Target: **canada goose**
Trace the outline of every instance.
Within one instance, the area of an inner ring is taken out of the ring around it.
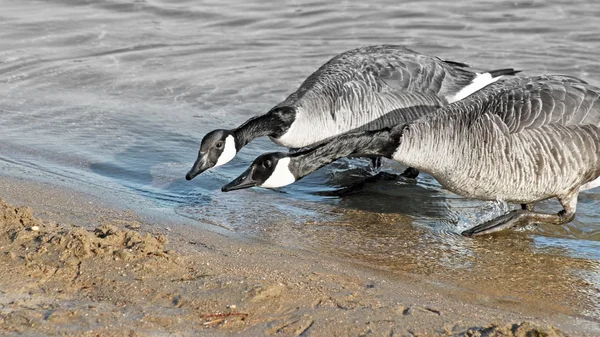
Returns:
[[[263,115],[251,118],[236,129],[228,130],[220,129],[209,132],[202,140],[197,159],[185,178],[190,180],[209,168],[222,165],[232,160],[241,148],[257,137],[268,136],[276,143],[291,148],[300,148],[318,143],[334,136],[353,130],[373,130],[410,121],[449,103],[460,100],[505,75],[511,75],[517,72],[512,69],[504,69],[481,73],[469,71],[466,64],[442,60],[436,57],[420,54],[401,46],[381,45],[350,50],[335,57],[321,67],[304,81],[298,90]]]
[[[490,85],[467,98],[411,122],[376,131],[358,132],[338,136],[317,147],[293,154],[272,153],[259,156],[245,173],[224,187],[223,191],[258,186],[274,188],[290,184],[336,159],[346,156],[384,156],[429,173],[450,191],[468,197],[486,200],[501,200],[521,204],[523,209],[515,210],[463,232],[467,236],[490,233],[514,226],[535,223],[565,224],[574,218],[579,191],[600,186],[600,89],[575,78],[564,76],[543,76],[539,77],[506,79]],[[544,214],[533,211],[533,203],[557,196],[564,209],[556,214]]]

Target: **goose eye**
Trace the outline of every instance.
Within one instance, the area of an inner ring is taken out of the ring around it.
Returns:
[[[220,141],[216,143],[216,148],[220,149],[222,148],[224,144],[223,141]]]
[[[265,160],[264,162],[263,160],[262,166],[266,169],[270,168],[272,166],[272,162],[269,160]]]

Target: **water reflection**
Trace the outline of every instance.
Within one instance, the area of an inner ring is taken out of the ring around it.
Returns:
[[[524,238],[520,233],[515,233],[471,239],[452,234],[440,235],[413,225],[411,217],[398,214],[387,214],[341,209],[336,212],[338,216],[335,221],[312,221],[286,230],[278,229],[275,241],[299,239],[312,250],[322,251],[367,266],[391,272],[408,272],[423,278],[423,282],[441,283],[463,289],[469,289],[469,296],[490,304],[501,305],[505,302],[517,303],[541,310],[566,313],[583,312],[591,317],[598,318],[598,261],[569,257],[569,248],[560,248],[556,245],[543,249],[533,240]]]

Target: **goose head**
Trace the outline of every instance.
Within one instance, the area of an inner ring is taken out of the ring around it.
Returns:
[[[237,144],[234,132],[230,130],[219,129],[209,133],[202,139],[197,159],[186,176],[186,180],[190,180],[208,169],[225,164],[235,157],[238,150],[236,144]]]
[[[225,192],[257,186],[257,187],[274,188],[282,187],[293,183],[300,178],[298,174],[294,174],[294,168],[290,164],[292,159],[288,153],[277,152],[264,154],[256,158],[249,168],[237,178],[222,188],[222,191]]]
[[[340,158],[348,156],[361,157],[383,156],[391,159],[399,146],[403,131],[409,128],[405,124],[392,128],[387,128],[376,131],[366,131],[343,134],[311,148],[304,149],[293,153],[283,153],[279,152],[264,154],[256,158],[249,168],[236,179],[223,187],[221,191],[225,192],[257,186],[259,187],[272,188],[282,187],[291,184],[305,176],[330,163]]]

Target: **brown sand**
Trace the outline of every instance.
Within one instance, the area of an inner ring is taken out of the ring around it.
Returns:
[[[466,295],[459,299],[440,288],[423,285],[409,277],[395,277],[313,253],[292,250],[181,225],[170,225],[171,230],[164,230],[164,225],[147,223],[130,213],[107,209],[72,192],[68,193],[46,186],[3,180],[6,198],[31,203],[49,220],[36,219],[28,207],[15,207],[0,200],[0,330],[3,336],[214,336],[229,335],[252,336],[478,336],[482,337],[595,336],[598,331],[595,323],[560,314],[526,311],[516,304],[511,308],[481,305]],[[65,220],[80,221],[79,225],[69,225]]]

